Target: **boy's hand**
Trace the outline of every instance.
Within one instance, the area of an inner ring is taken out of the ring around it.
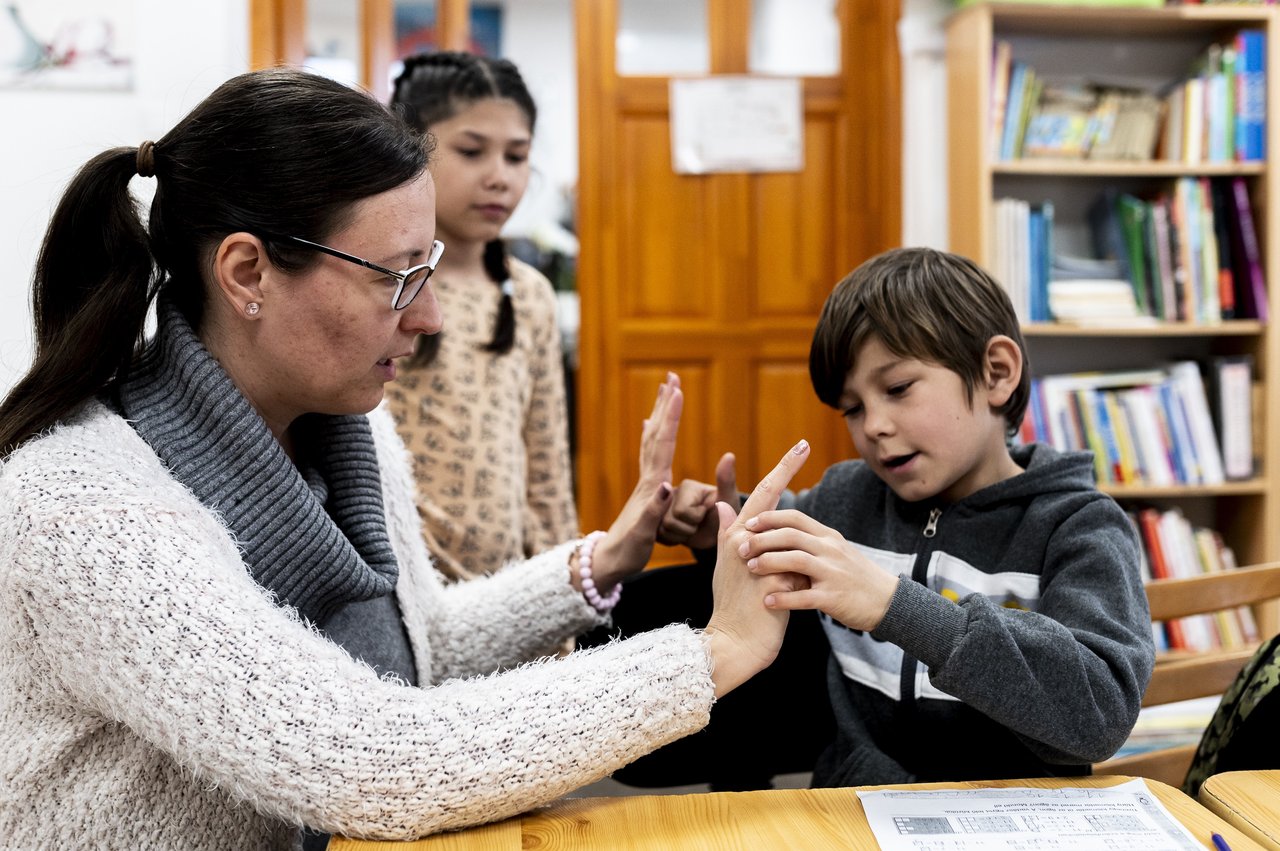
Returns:
[[[818,609],[852,629],[871,631],[881,624],[900,579],[873,563],[836,531],[795,510],[764,511],[747,520],[744,527],[752,533],[740,546],[738,554],[747,559],[747,568],[758,575],[792,573],[807,577],[810,585],[805,589],[775,592],[766,597],[765,605],[770,608],[787,610]]]
[[[736,484],[735,455],[726,452],[718,462],[715,473],[716,485],[712,485],[691,479],[685,479],[678,485],[671,505],[661,523],[657,538],[660,543],[671,545],[685,544],[692,549],[709,549],[716,546],[719,522],[715,507],[717,501],[724,502],[736,513],[739,500]]]

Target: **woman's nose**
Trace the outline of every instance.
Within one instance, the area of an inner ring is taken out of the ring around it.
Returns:
[[[441,309],[433,287],[429,280],[411,304],[401,311],[401,326],[407,332],[414,334],[435,334],[440,332],[443,326],[443,318]]]

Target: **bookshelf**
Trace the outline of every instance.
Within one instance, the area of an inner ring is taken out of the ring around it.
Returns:
[[[1266,37],[1265,80],[1268,106],[1280,91],[1276,44],[1280,37],[1280,12],[1269,6],[1190,5],[1155,8],[1092,8],[983,2],[956,11],[947,21],[949,247],[995,272],[996,198],[1015,198],[1030,202],[1053,201],[1055,246],[1077,255],[1089,254],[1087,207],[1106,187],[1138,195],[1157,193],[1186,178],[1240,179],[1246,184],[1268,288],[1280,278],[1280,171],[1271,160],[1190,162],[1154,159],[1114,160],[1063,158],[1010,159],[996,156],[1000,139],[993,127],[993,58],[998,42],[1009,43],[1013,58],[1029,64],[1047,82],[1089,81],[1156,91],[1186,75],[1191,63],[1215,44],[1227,44],[1242,30],[1262,30]],[[1034,376],[1092,370],[1130,370],[1172,361],[1246,355],[1254,359],[1256,451],[1260,461],[1254,478],[1211,485],[1102,485],[1123,504],[1181,509],[1197,524],[1218,529],[1242,566],[1280,560],[1280,429],[1269,413],[1280,409],[1280,333],[1271,322],[1245,318],[1206,323],[1187,321],[1090,326],[1035,322],[1023,326]],[[1280,615],[1271,607],[1258,611],[1260,628],[1268,635],[1280,630]],[[1265,151],[1278,151],[1275,119],[1265,122]],[[1280,308],[1280,297],[1269,298],[1271,309]]]

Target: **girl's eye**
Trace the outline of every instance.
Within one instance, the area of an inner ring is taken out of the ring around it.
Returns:
[[[478,149],[457,149],[457,153],[462,157],[470,159],[478,157],[481,155],[482,151]]]
[[[528,156],[524,154],[510,154],[506,156],[508,162],[514,165],[519,165],[524,163],[528,160]]]

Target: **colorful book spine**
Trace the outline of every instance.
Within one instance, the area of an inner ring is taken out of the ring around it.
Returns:
[[[1269,314],[1265,275],[1263,271],[1262,259],[1247,186],[1243,177],[1236,176],[1231,179],[1232,198],[1234,208],[1232,240],[1233,256],[1236,260],[1238,295],[1242,295],[1247,311],[1246,315],[1264,322],[1268,320]]]
[[[1265,158],[1266,98],[1265,66],[1266,40],[1265,32],[1258,29],[1244,29],[1237,34],[1235,45],[1237,56],[1237,82],[1236,159],[1244,161],[1257,161]]]

